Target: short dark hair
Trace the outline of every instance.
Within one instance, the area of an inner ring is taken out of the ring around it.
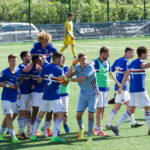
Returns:
[[[17,55],[13,54],[11,54],[8,56],[8,60],[10,60],[12,58],[17,58]]]
[[[101,47],[100,51],[100,55],[103,53],[105,53],[109,51],[110,51],[109,48],[102,46],[104,47]]]
[[[70,16],[74,16],[74,14],[73,13],[69,13],[68,15],[68,19]]]
[[[34,63],[38,61],[39,59],[40,61],[40,56],[37,54],[36,54],[32,56],[32,62]]]
[[[138,57],[142,57],[141,56],[143,52],[144,54],[148,51],[150,50],[145,46],[140,46],[139,48],[138,46],[137,53]]]
[[[131,47],[126,47],[125,49],[125,53],[127,53],[129,51],[134,51],[135,49]]]
[[[88,56],[84,53],[80,53],[78,56],[79,60],[82,56]]]
[[[29,51],[22,51],[20,54],[21,59],[23,60],[23,57],[26,57],[27,53],[29,53]]]
[[[53,54],[52,58],[54,62],[57,58],[59,58],[64,55],[60,52],[56,51],[53,53]]]

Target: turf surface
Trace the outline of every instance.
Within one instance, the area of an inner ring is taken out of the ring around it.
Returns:
[[[145,119],[144,110],[137,108],[137,109],[134,115],[137,122],[144,122],[144,126],[135,129],[131,129],[131,124],[129,119],[121,126],[120,133],[123,136],[117,137],[112,132],[105,129],[105,126],[109,118],[109,115],[114,105],[110,103],[105,111],[104,117],[102,121],[103,130],[110,136],[106,137],[101,137],[93,136],[93,142],[86,142],[87,133],[88,129],[88,124],[87,109],[83,116],[83,122],[85,129],[85,137],[81,140],[77,139],[78,127],[76,120],[76,112],[79,93],[79,87],[77,83],[71,83],[70,90],[69,109],[69,113],[68,124],[70,128],[70,133],[66,134],[64,130],[63,125],[61,125],[61,133],[60,137],[66,140],[67,142],[63,144],[53,144],[50,142],[50,138],[39,137],[40,141],[36,142],[32,142],[29,140],[21,140],[21,143],[17,144],[12,144],[11,139],[9,135],[4,134],[4,141],[0,141],[0,150],[19,149],[39,150],[56,149],[62,150],[63,149],[67,150],[68,149],[87,149],[85,150],[92,149],[107,149],[111,150],[118,149],[149,149],[149,141],[150,137],[146,135],[148,132],[147,125]],[[110,59],[111,66],[115,60],[124,55],[124,50],[126,46],[131,46],[136,48],[143,45],[150,48],[150,37],[142,38],[133,38],[111,39],[106,39],[98,40],[100,39],[90,40],[76,40],[76,50],[78,55],[81,52],[85,52],[88,58],[88,62],[95,58],[99,57],[99,51],[100,47],[105,46],[109,47],[111,51],[109,61]],[[13,44],[0,44],[0,72],[5,69],[8,65],[7,60],[7,56],[12,53],[18,55],[18,66],[21,62],[19,55],[21,51],[26,50],[30,51],[34,43],[15,43]],[[66,57],[66,64],[70,66],[73,59],[71,49],[70,47],[65,50],[64,54]],[[115,125],[120,118],[122,114],[126,109],[126,105],[123,105],[121,109],[117,115],[113,123]],[[147,74],[146,83],[146,87],[149,94],[150,92],[149,84],[150,76],[150,69],[147,69],[146,74]],[[114,82],[110,80],[110,100],[114,95]],[[59,51],[62,46],[63,41],[53,41],[52,42]],[[18,131],[18,124],[15,119],[14,126],[16,135]],[[3,117],[2,111],[0,105],[0,124],[2,123]],[[45,119],[41,121],[40,129],[43,124]],[[145,61],[149,63],[149,58]],[[51,129],[53,132],[53,123]],[[133,58],[137,58],[137,55]],[[3,90],[0,88],[0,92]]]

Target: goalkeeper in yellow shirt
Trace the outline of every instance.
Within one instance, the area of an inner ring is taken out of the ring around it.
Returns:
[[[71,45],[72,52],[74,56],[75,59],[77,59],[75,49],[75,38],[73,34],[73,25],[72,21],[74,18],[74,14],[73,13],[69,13],[68,15],[68,19],[65,23],[64,27],[65,31],[65,37],[63,45],[64,43],[64,45],[61,50],[60,52],[62,52],[69,46],[67,45]]]

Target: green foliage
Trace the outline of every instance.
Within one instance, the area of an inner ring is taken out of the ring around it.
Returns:
[[[67,17],[67,15],[69,11],[69,0],[31,0],[31,20],[33,24],[47,24],[64,23]],[[99,1],[101,0],[71,0],[71,10],[75,15],[75,22],[80,20],[80,22],[107,22],[107,0],[101,1],[101,4]],[[131,5],[127,4],[125,4],[133,1],[131,0],[125,0],[121,1],[117,0],[110,0],[109,9],[109,15],[110,21],[126,21],[144,19],[144,11],[143,7],[144,7],[143,3],[141,3],[141,0],[137,0],[138,2]],[[1,0],[0,7],[0,22],[4,22],[8,21],[15,22],[28,22],[29,20],[29,10],[27,0],[18,0],[11,2]],[[147,1],[146,8],[146,19],[150,19],[150,10],[148,9],[150,5]]]

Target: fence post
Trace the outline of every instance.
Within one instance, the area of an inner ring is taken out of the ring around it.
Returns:
[[[71,0],[69,0],[69,12],[71,12]]]
[[[144,20],[146,20],[146,4],[145,0],[144,1]]]
[[[31,39],[31,14],[30,10],[31,12],[30,7],[30,0],[29,1],[29,17],[28,15],[29,21],[29,36]]]
[[[109,22],[109,0],[107,0],[107,22]]]

